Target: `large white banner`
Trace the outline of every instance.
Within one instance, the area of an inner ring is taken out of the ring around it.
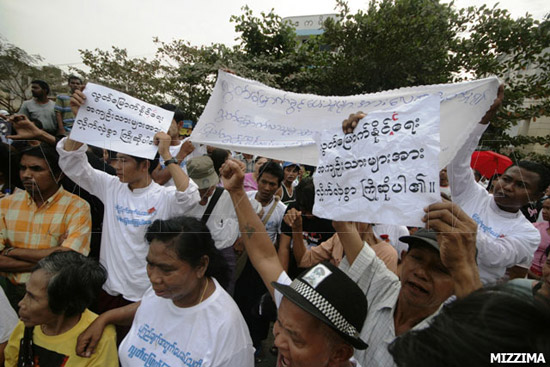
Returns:
[[[396,109],[410,104],[429,95],[436,95],[440,97],[441,129],[441,153],[439,157],[439,168],[446,166],[466,140],[476,123],[477,124],[496,98],[499,82],[496,77],[461,83],[404,88],[372,94],[338,97],[325,97],[313,95],[293,93],[275,89],[255,81],[242,78],[219,70],[218,79],[210,99],[191,136],[192,141],[242,152],[311,165],[318,165],[318,152],[313,138],[315,133],[341,126],[342,121],[351,114],[360,111],[367,113],[384,109]]]
[[[360,121],[353,134],[344,134],[338,125],[315,136],[320,159],[314,176],[315,186],[315,203],[313,212],[316,216],[334,220],[357,221],[367,223],[380,223],[422,226],[423,207],[440,200],[439,179],[439,170],[436,164],[440,151],[439,136],[439,126],[440,106],[439,96],[431,95],[420,99],[410,104],[395,108],[372,112]]]
[[[86,96],[85,102],[80,108],[69,137],[74,140],[110,150],[144,158],[153,159],[158,149],[154,144],[153,137],[159,131],[168,131],[175,112],[168,111],[140,100],[118,91],[88,82],[83,92]]]

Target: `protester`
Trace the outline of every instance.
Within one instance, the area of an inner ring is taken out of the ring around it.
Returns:
[[[282,184],[280,189],[278,190],[277,194],[280,198],[281,196],[281,200],[286,206],[292,202],[296,201],[296,194],[293,188],[297,185],[296,180],[299,174],[301,169],[300,165],[295,163],[289,162],[284,162],[282,166],[283,168],[284,176]]]
[[[367,301],[358,286],[336,267],[329,263],[320,264],[303,273],[293,281],[285,273],[263,224],[255,213],[243,188],[243,175],[235,161],[227,161],[221,170],[224,187],[229,191],[236,210],[244,242],[251,261],[260,274],[271,295],[276,301],[278,308],[278,317],[273,329],[275,345],[278,349],[278,359],[277,366],[291,366],[295,367],[318,366],[347,367],[356,365],[350,359],[355,348],[364,350],[368,345],[358,336],[367,315]]]
[[[78,334],[84,331],[98,316],[87,309],[106,278],[106,271],[96,261],[74,252],[57,252],[39,261],[26,286],[26,295],[20,303],[19,315],[21,320],[11,336],[5,351],[6,359],[6,367],[27,366],[57,366],[76,367],[80,366],[113,367],[118,366],[114,326],[109,327],[98,342],[95,355],[89,360],[83,359],[75,354]]]
[[[38,120],[42,124],[41,128],[50,134],[55,135],[58,129],[58,126],[54,110],[55,106],[54,102],[49,100],[48,96],[50,92],[50,87],[45,81],[39,80],[33,80],[31,83],[31,92],[33,98],[24,102],[21,106],[19,113],[25,115],[32,121],[33,119]]]
[[[269,324],[271,320],[267,315],[260,315],[258,311],[263,296],[267,294],[267,290],[264,285],[259,275],[252,265],[245,252],[238,261],[241,263],[242,270],[238,277],[235,288],[235,299],[244,317],[249,329],[256,352],[257,358],[262,352],[262,341],[266,339],[269,329]],[[286,207],[275,194],[281,184],[283,177],[283,171],[280,165],[270,160],[265,163],[259,168],[258,183],[258,191],[251,191],[247,192],[247,196],[250,200],[255,199],[263,206],[263,213],[261,220],[272,242],[272,246],[275,248]]]
[[[279,257],[285,269],[292,278],[299,274],[303,269],[298,268],[294,256],[291,256],[291,248],[296,241],[305,241],[305,245],[307,249],[317,246],[331,237],[335,232],[330,220],[317,217],[312,213],[315,199],[315,188],[313,178],[309,177],[302,179],[296,187],[296,201],[289,204],[285,214],[293,217],[300,216],[302,230],[293,230],[291,226],[286,222],[281,223],[281,234],[279,244]]]
[[[245,173],[250,173],[254,172],[255,164],[255,162],[254,155],[245,153],[237,153],[237,152],[234,154],[234,158],[238,160],[243,163],[244,163],[245,167]]]
[[[287,213],[284,220],[292,227],[293,235],[296,239],[293,246],[293,253],[299,268],[308,268],[323,261],[328,260],[337,267],[342,259],[344,254],[342,245],[337,234],[335,234],[326,241],[323,242],[318,246],[307,249],[303,241],[299,241],[302,230],[301,227],[301,216],[291,213]],[[397,274],[398,257],[397,252],[386,240],[379,239],[375,236],[372,224],[356,222],[355,225],[363,241],[370,245],[378,258],[382,260],[388,269]]]
[[[229,268],[229,281],[226,290],[232,296],[234,292],[235,282],[236,257],[233,246],[239,235],[238,224],[232,201],[226,190],[217,186],[219,182],[219,178],[214,169],[213,162],[209,156],[196,157],[188,161],[187,166],[189,177],[195,182],[198,187],[200,196],[200,201],[190,208],[186,214],[199,220],[207,226],[215,243],[216,248],[220,251],[227,263]]]
[[[476,183],[470,165],[471,155],[478,143],[490,120],[502,102],[503,96],[503,87],[501,86],[498,95],[490,109],[471,134],[463,148],[460,149],[448,167],[448,171],[453,201],[462,207],[464,211],[474,219],[478,225],[477,247],[478,251],[477,256],[481,279],[484,284],[494,283],[502,279],[507,269],[519,265],[524,265],[523,275],[525,275],[532,261],[534,253],[540,242],[540,236],[537,229],[524,217],[519,209],[528,203],[541,198],[550,181],[550,172],[543,165],[533,162],[523,161],[509,167],[498,179],[493,182],[494,190],[493,196]]]
[[[494,363],[518,362],[525,363],[528,355],[530,359],[528,365],[543,365],[548,362],[550,354],[550,303],[541,301],[533,302],[533,300],[517,294],[511,294],[500,288],[479,290],[466,297],[447,306],[425,329],[412,331],[398,338],[389,348],[397,366],[410,367],[441,367],[488,366]]]
[[[100,199],[105,207],[100,256],[100,262],[107,270],[108,276],[99,300],[99,312],[140,300],[149,285],[146,273],[146,258],[148,246],[144,238],[147,227],[156,219],[163,219],[183,214],[200,199],[196,186],[183,171],[169,152],[171,137],[165,133],[157,132],[154,138],[155,143],[159,148],[159,153],[165,162],[175,183],[175,187],[163,187],[153,181],[150,175],[158,162],[118,152],[114,165],[118,177],[111,176],[89,166],[86,155],[87,145],[65,138],[56,145],[60,156],[59,164],[66,175],[86,190]],[[74,115],[86,97],[81,91],[76,91],[71,100]],[[119,338],[125,331],[119,328],[118,333]]]
[[[246,173],[245,176],[244,183],[245,191],[257,191],[258,189],[258,185],[257,181],[258,181],[259,172],[264,163],[268,162],[268,158],[257,156],[254,162],[254,169],[252,173]]]
[[[167,132],[171,139],[169,150],[171,155],[175,158],[182,169],[187,172],[186,164],[189,159],[200,156],[205,155],[206,151],[205,147],[200,145],[195,145],[188,139],[180,140],[179,131],[184,119],[184,113],[175,106],[171,104],[165,104],[160,106],[162,108],[174,112],[174,116],[171,122],[168,132]],[[170,171],[166,166],[161,156],[159,159],[159,164],[153,171],[151,175],[157,184],[165,186],[175,186],[174,181],[170,175]]]
[[[534,225],[538,230],[540,234],[541,238],[540,244],[534,254],[533,260],[529,271],[529,275],[531,278],[538,279],[542,276],[542,268],[547,259],[547,249],[550,248],[550,197],[545,197],[547,198],[543,201],[542,212],[542,217],[544,221],[540,222],[534,223]],[[544,255],[546,252],[546,256]]]
[[[58,155],[53,147],[43,144],[21,152],[19,164],[21,181],[25,190],[20,190],[0,200],[0,270],[7,279],[5,292],[13,307],[17,309],[17,305],[25,293],[25,284],[29,279],[31,271],[38,261],[56,251],[76,251],[86,255],[90,252],[90,235],[91,227],[90,206],[82,199],[66,191],[59,183],[62,173],[58,163]]]
[[[151,283],[140,302],[105,312],[81,335],[77,349],[78,355],[93,357],[96,343],[105,326],[112,323],[132,324],[130,331],[119,347],[119,356],[122,366],[143,366],[145,362],[151,365],[229,367],[237,366],[252,367],[254,350],[245,323],[235,303],[222,287],[228,280],[228,269],[223,257],[215,247],[207,227],[194,218],[182,217],[166,220],[156,220],[147,230],[146,238],[149,243],[147,258],[147,274]]]
[[[521,279],[514,279],[506,283],[509,288],[507,289],[522,291],[530,297],[544,297],[550,300],[550,260],[549,256],[550,252],[550,246],[548,246],[542,255],[545,259],[541,266],[541,276],[536,279],[537,280],[523,278]]]
[[[71,92],[67,95],[65,94],[61,94],[56,97],[55,107],[54,107],[57,124],[57,135],[66,135],[71,131],[74,122],[75,116],[72,112],[70,104],[70,100],[71,96],[76,90],[80,90],[83,86],[82,79],[76,76],[72,75],[68,77],[68,86]]]

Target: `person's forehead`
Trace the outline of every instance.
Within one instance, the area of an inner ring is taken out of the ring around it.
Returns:
[[[278,312],[278,319],[280,322],[282,327],[298,335],[302,335],[317,332],[321,321],[310,314],[297,305],[291,300],[286,297],[283,297]]]
[[[262,180],[272,182],[278,183],[276,182],[278,181],[277,177],[270,173],[266,172],[264,172],[260,177],[260,181]]]
[[[548,208],[550,208],[550,198],[547,198],[549,199],[544,200],[543,205],[543,207]]]
[[[521,181],[534,186],[538,185],[539,177],[540,176],[536,173],[520,167],[518,166],[514,166],[509,168],[509,169],[505,171],[504,175],[512,178],[517,181]]]
[[[118,152],[117,154],[116,152],[116,156],[118,159],[131,160],[135,161],[135,160],[132,156],[122,153]]]
[[[48,165],[45,159],[40,157],[32,156],[34,155],[23,154],[20,161],[20,165],[29,166],[39,166],[43,168],[47,168],[49,166]]]
[[[436,249],[431,246],[427,244],[425,245],[420,245],[416,244],[414,245],[409,245],[409,251],[407,251],[411,254],[420,254],[427,257],[430,261],[439,262],[441,262],[441,259],[440,254]]]
[[[184,261],[180,259],[174,247],[168,245],[160,240],[154,239],[150,244],[147,256],[146,257],[147,261],[154,263],[157,265],[178,265]]]
[[[47,272],[42,269],[38,269],[31,274],[29,280],[26,284],[26,289],[35,296],[39,296],[47,293],[47,287],[50,277]]]

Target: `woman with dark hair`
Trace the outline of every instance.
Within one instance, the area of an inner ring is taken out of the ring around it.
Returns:
[[[131,325],[131,329],[119,347],[119,357],[122,366],[156,365],[217,367],[222,366],[237,366],[252,367],[254,351],[247,327],[234,301],[222,287],[228,280],[228,268],[222,255],[216,248],[207,227],[198,220],[188,217],[180,217],[167,220],[155,220],[147,230],[146,238],[150,245],[147,257],[147,272],[151,285],[140,302],[106,312],[80,337],[77,352],[84,356],[90,356],[105,325],[112,324]]]
[[[105,269],[94,260],[73,251],[55,252],[39,261],[26,284],[26,294],[19,304],[20,321],[11,336],[5,351],[5,367],[26,366],[81,366],[118,367],[115,332],[114,327],[110,326],[98,342],[96,355],[89,359],[80,357],[75,354],[78,337],[98,316],[87,309],[107,277]]]

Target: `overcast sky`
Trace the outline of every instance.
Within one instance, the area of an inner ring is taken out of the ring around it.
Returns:
[[[334,13],[335,0],[198,0],[191,1],[175,0],[0,0],[0,34],[3,39],[20,47],[29,53],[42,55],[47,63],[63,66],[70,64],[78,64],[81,60],[77,49],[108,49],[113,45],[127,49],[130,56],[152,56],[156,49],[152,41],[153,37],[157,36],[163,41],[169,42],[173,39],[185,39],[196,45],[216,43],[235,44],[234,24],[229,22],[230,15],[241,15],[241,7],[246,4],[258,15],[262,11],[268,12],[271,8],[275,8],[275,12],[282,17],[304,15]],[[509,10],[515,18],[528,12],[538,19],[550,12],[550,0],[501,0],[501,7]],[[368,0],[348,0],[352,11],[366,8]],[[465,0],[456,0],[455,6],[462,7],[482,3],[481,1]],[[487,4],[493,5],[496,1],[486,1]]]

